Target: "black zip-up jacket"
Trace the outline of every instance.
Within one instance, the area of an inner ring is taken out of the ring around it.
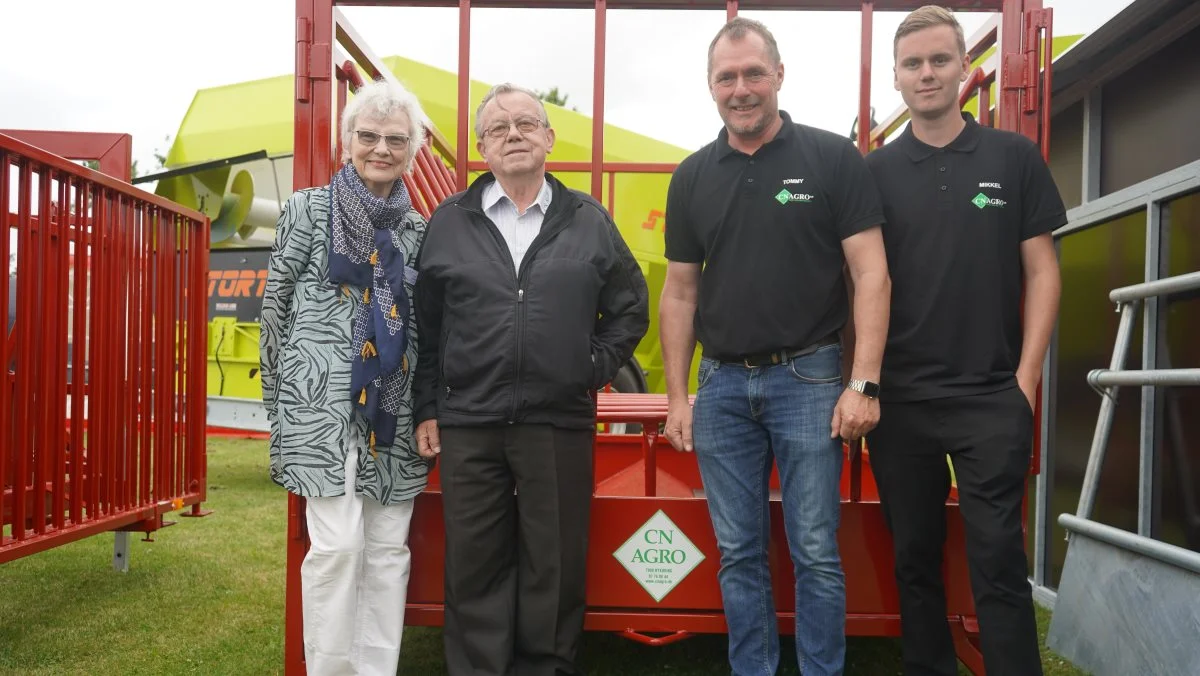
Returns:
[[[506,241],[482,208],[482,192],[495,178],[490,172],[480,177],[464,192],[451,196],[438,207],[429,221],[420,256],[415,295],[420,339],[414,385],[415,421],[436,418],[440,426],[466,426],[521,422],[585,429],[596,424],[593,392],[611,380],[630,357],[649,326],[648,292],[644,276],[607,211],[589,195],[569,189],[548,173],[546,178],[553,192],[550,207],[516,274]]]

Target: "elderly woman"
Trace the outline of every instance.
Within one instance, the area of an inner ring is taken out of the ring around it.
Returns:
[[[309,674],[394,674],[399,660],[410,559],[407,542],[414,498],[424,487],[429,466],[419,456],[413,438],[411,387],[417,340],[411,299],[417,255],[427,224],[413,208],[401,175],[409,171],[424,138],[424,114],[416,97],[397,84],[377,82],[363,86],[346,106],[342,118],[344,163],[326,187],[303,189],[290,197],[280,217],[270,259],[261,320],[261,373],[264,401],[270,422],[270,477],[289,491],[307,499],[306,515],[311,547],[301,566],[305,657]]]

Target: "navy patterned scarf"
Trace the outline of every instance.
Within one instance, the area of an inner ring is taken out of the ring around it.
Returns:
[[[363,297],[353,320],[352,347],[355,355],[351,375],[351,396],[354,407],[369,421],[371,450],[374,455],[376,442],[389,447],[393,443],[407,372],[410,367],[405,357],[410,304],[404,285],[406,254],[398,234],[406,225],[405,217],[412,205],[404,182],[397,179],[389,196],[382,200],[370,192],[352,165],[348,161],[331,179],[331,244],[329,258],[329,279],[349,294],[349,286],[364,288]]]

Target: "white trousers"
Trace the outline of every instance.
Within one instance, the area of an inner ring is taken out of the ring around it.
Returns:
[[[355,494],[356,454],[350,452],[346,462],[346,483],[344,496],[308,499],[305,510],[311,546],[301,566],[304,644],[307,673],[316,676],[367,675],[395,676],[399,660],[410,566],[408,536],[414,501],[410,500],[390,507]]]

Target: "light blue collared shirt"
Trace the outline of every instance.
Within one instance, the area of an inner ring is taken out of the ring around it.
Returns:
[[[514,265],[514,272],[519,271],[521,263],[532,242],[538,234],[552,199],[552,191],[547,181],[544,179],[535,202],[520,215],[515,204],[500,185],[499,181],[495,181],[485,188],[482,198],[482,206],[485,213],[498,228],[508,246]]]

